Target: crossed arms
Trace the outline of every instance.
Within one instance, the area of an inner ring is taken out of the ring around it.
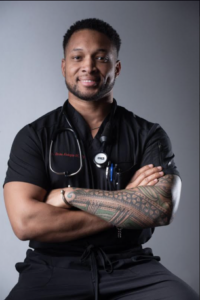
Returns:
[[[46,242],[58,242],[71,240],[94,234],[107,229],[113,226],[119,226],[123,228],[136,229],[151,227],[161,226],[169,224],[174,212],[177,208],[180,196],[181,184],[180,178],[175,175],[165,175],[156,167],[148,165],[137,171],[125,189],[117,191],[111,191],[93,190],[73,188],[65,188],[65,197],[69,205],[66,205],[62,199],[59,189],[54,190],[47,196],[46,191],[40,187],[30,184],[22,182],[11,182],[6,184],[4,190],[5,202],[9,218],[13,229],[18,238],[22,240],[26,240],[33,239]]]

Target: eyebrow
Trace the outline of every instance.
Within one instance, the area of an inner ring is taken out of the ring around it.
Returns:
[[[96,52],[107,52],[108,50],[101,48],[99,50],[98,48]],[[81,48],[75,48],[71,51],[83,51],[83,49]]]
[[[80,48],[76,48],[71,51],[77,51],[84,50]]]

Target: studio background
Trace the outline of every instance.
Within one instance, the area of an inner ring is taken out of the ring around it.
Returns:
[[[121,76],[117,79],[114,89],[114,96],[120,105],[124,106],[138,115],[150,121],[159,123],[166,131],[170,137],[175,155],[175,161],[181,174],[183,185],[181,200],[179,208],[174,220],[169,226],[157,228],[152,238],[145,246],[152,247],[155,255],[160,255],[162,264],[185,281],[199,293],[199,155],[199,133],[198,129],[199,101],[199,1],[95,1],[0,1],[0,99],[1,103],[0,116],[0,137],[1,141],[0,162],[0,180],[3,186],[11,145],[16,134],[24,125],[33,121],[42,115],[62,105],[67,97],[67,92],[61,72],[60,66],[63,55],[62,44],[63,36],[68,28],[77,20],[90,17],[100,18],[109,23],[118,31],[122,40],[122,45],[119,57],[122,64]],[[13,232],[6,213],[2,191],[0,195],[0,234],[1,238],[0,273],[0,299],[4,299],[17,281],[18,274],[14,267],[15,263],[24,260],[28,244],[17,239]]]

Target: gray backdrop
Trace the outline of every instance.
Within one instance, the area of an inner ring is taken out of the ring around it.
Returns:
[[[155,255],[161,255],[162,263],[173,272],[187,282],[198,292],[199,272],[199,263],[198,256],[199,248],[198,187],[199,183],[198,162],[198,112],[199,76],[198,72],[199,62],[199,47],[198,43],[199,25],[198,21],[199,3],[194,1],[121,1],[117,2],[107,1],[81,1],[73,2],[69,1],[5,2],[0,1],[0,99],[1,103],[0,132],[1,147],[0,156],[0,179],[3,184],[11,145],[14,137],[20,128],[47,112],[61,105],[67,97],[67,92],[60,69],[62,54],[62,38],[69,26],[77,20],[89,17],[98,17],[108,22],[120,33],[122,40],[122,46],[120,57],[122,64],[122,71],[114,89],[114,95],[120,105],[124,105],[135,113],[151,121],[160,123],[170,137],[176,157],[176,162],[182,176],[183,184],[182,196],[178,212],[172,224],[161,228],[157,228],[151,240],[145,245],[153,248]],[[14,267],[15,263],[24,259],[28,243],[20,241],[15,237],[9,222],[1,192],[0,211],[1,224],[0,229],[1,242],[0,299],[4,299],[17,280],[18,275]]]

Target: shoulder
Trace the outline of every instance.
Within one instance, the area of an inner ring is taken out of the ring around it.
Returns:
[[[50,128],[55,125],[58,121],[60,116],[61,111],[61,107],[59,107],[45,114],[34,121],[28,124],[27,126],[32,127],[36,132],[41,130]]]
[[[118,107],[118,115],[120,119],[121,120],[120,125],[123,129],[122,130],[133,134],[135,141],[144,147],[151,144],[159,141],[164,144],[167,144],[170,148],[171,146],[171,142],[169,137],[167,133],[160,124],[156,123],[154,123],[139,116],[123,107],[119,106]]]
[[[59,120],[60,113],[61,111],[61,107],[59,107],[47,113],[30,123],[26,125],[18,131],[14,139],[14,143],[12,144],[24,144],[38,142],[42,138],[43,134],[47,135],[51,135],[53,131],[53,129]]]
[[[132,127],[134,130],[138,131],[142,132],[140,131],[146,132],[146,134],[150,134],[158,130],[163,130],[161,126],[157,123],[152,122],[137,115],[134,112],[130,111],[124,107],[120,106],[117,107],[118,115],[123,119],[121,120],[127,124],[127,125]]]

